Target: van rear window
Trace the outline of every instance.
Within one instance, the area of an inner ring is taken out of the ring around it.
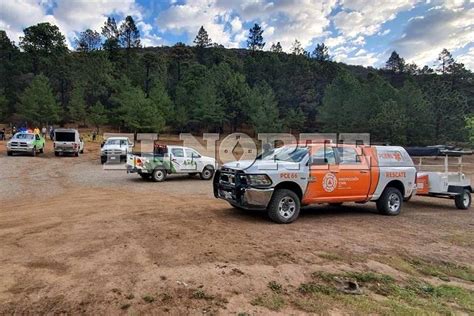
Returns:
[[[55,139],[56,141],[65,142],[75,142],[75,133],[73,132],[56,132],[55,135]]]

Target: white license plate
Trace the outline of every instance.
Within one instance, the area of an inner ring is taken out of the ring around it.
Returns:
[[[113,156],[109,158],[112,160],[115,160],[117,158]]]

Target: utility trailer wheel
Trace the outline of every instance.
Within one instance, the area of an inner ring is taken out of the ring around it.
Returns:
[[[206,166],[200,174],[200,178],[203,180],[208,180],[212,179],[212,178],[214,174],[214,170],[213,168],[208,166],[207,168]]]
[[[154,182],[161,182],[165,180],[166,178],[166,170],[162,169],[155,169],[152,174],[152,177],[151,177]]]
[[[400,191],[393,187],[389,187],[384,190],[381,196],[376,203],[378,211],[382,214],[394,216],[399,214],[401,210],[403,201],[403,197]]]
[[[279,189],[273,193],[272,197],[269,204],[267,208],[267,213],[271,220],[277,223],[282,224],[286,224],[290,223],[294,221],[298,218],[300,211],[300,199],[293,191],[285,189]]]
[[[455,198],[455,204],[458,209],[467,209],[470,207],[471,203],[471,193],[468,189],[464,189],[462,194],[457,195]]]

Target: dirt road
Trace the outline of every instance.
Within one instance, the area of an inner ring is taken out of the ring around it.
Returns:
[[[300,219],[291,225],[277,225],[270,222],[262,212],[240,211],[213,197],[210,181],[173,176],[164,183],[145,182],[135,175],[127,175],[125,171],[104,171],[98,160],[99,145],[88,143],[85,154],[79,157],[54,157],[49,142],[46,154],[35,157],[6,157],[4,141],[0,143],[0,313],[81,313],[96,314],[137,313],[210,314],[327,313],[383,313],[426,310],[441,314],[445,310],[463,313],[474,313],[474,266],[474,212],[456,210],[452,200],[416,198],[405,206],[401,216],[389,217],[378,215],[373,204],[360,205],[348,204],[338,208],[322,205],[303,209]],[[437,293],[446,288],[460,289],[454,294],[422,294],[423,287],[415,288],[413,300],[392,289],[405,290],[420,282],[432,286]],[[350,278],[357,279],[363,295],[353,295],[340,291],[340,285]],[[390,276],[389,294],[374,289],[385,282],[360,277],[370,275],[375,276]],[[323,272],[332,279],[319,278]]]

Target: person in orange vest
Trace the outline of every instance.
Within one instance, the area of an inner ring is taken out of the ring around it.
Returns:
[[[35,127],[34,132],[34,134],[38,134],[39,136],[40,132],[40,131],[38,127]]]

